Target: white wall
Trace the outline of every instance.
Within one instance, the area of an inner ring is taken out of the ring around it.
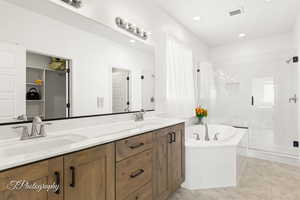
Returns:
[[[146,69],[152,69],[154,64],[154,59],[150,52],[142,52],[128,46],[122,46],[116,43],[96,35],[75,28],[45,16],[42,16],[32,12],[7,3],[1,0],[0,5],[1,18],[0,19],[0,26],[5,28],[1,29],[0,36],[0,41],[8,41],[21,44],[28,50],[48,55],[58,56],[72,59],[73,63],[72,79],[72,107],[74,115],[87,115],[105,113],[110,113],[112,108],[111,103],[111,75],[112,67],[124,68],[132,71]],[[104,97],[104,107],[97,110],[97,97]]]
[[[214,61],[222,60],[235,61],[233,60],[249,59],[249,57],[262,56],[278,52],[287,51],[293,49],[291,48],[296,48],[294,42],[292,33],[287,33],[285,34],[277,35],[265,37],[263,38],[259,38],[255,40],[243,40],[243,39],[239,42],[221,46],[211,49],[210,54],[210,59]]]
[[[287,64],[286,61],[296,55],[296,47],[295,47],[292,33],[279,35],[253,40],[247,40],[232,44],[218,47],[211,50],[210,56],[214,67],[217,92],[217,97],[211,112],[212,119],[218,121],[233,123],[237,123],[238,125],[249,124],[262,131],[274,129],[274,143],[287,149],[292,149],[292,141],[298,139],[298,130],[296,126],[298,117],[294,111],[297,106],[296,104],[289,104],[288,99],[298,91],[297,84],[298,76],[294,76],[298,66],[294,64]],[[257,109],[251,106],[251,96],[253,95],[252,84],[254,78],[265,78],[273,76],[275,85],[275,106],[272,108],[261,108]]]
[[[300,15],[299,15],[296,23],[294,29],[294,39],[297,50],[297,54],[300,59]],[[299,78],[300,76],[300,66],[298,63],[298,68],[297,72]],[[297,123],[298,125],[298,130],[300,130],[300,118],[299,118]],[[300,117],[300,106],[298,106],[298,114]],[[300,96],[300,87],[298,87],[298,96]],[[298,138],[300,139],[300,131],[298,134]]]

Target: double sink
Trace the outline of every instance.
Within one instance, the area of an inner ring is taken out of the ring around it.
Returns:
[[[0,141],[0,156],[11,157],[28,155],[36,153],[43,153],[50,152],[55,150],[64,149],[71,147],[77,144],[83,143],[97,139],[108,137],[112,138],[113,136],[120,135],[121,137],[122,133],[132,133],[132,134],[149,131],[163,125],[164,124],[156,120],[144,120],[146,121],[139,122],[129,121],[104,125],[101,125],[78,129],[67,131],[48,134],[48,136],[41,138],[36,139],[32,139],[24,141],[17,139],[4,140]]]

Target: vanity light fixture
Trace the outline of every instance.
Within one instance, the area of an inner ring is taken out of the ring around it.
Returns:
[[[82,1],[80,0],[60,0],[76,8],[81,8],[82,6]]]
[[[147,40],[149,36],[149,34],[141,28],[136,26],[135,24],[128,22],[125,20],[119,17],[118,16],[115,20],[116,25],[120,28],[127,31],[128,32],[144,40]]]

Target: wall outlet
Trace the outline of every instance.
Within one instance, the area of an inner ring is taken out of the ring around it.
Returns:
[[[293,143],[293,147],[298,148],[299,148],[299,141],[294,141]]]
[[[101,107],[101,110],[104,106],[104,97],[97,97],[97,108],[100,109]]]

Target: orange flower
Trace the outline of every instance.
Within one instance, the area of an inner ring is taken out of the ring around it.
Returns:
[[[195,108],[195,112],[197,117],[207,117],[208,115],[208,111],[205,109],[200,107],[196,107],[198,108]]]

